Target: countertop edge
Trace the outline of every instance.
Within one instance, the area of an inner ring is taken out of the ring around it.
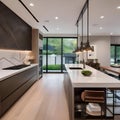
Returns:
[[[86,65],[86,67],[89,71],[89,68],[93,73],[94,75],[90,77],[88,77],[88,78],[92,80],[88,80],[87,78],[87,77],[81,75],[80,70],[72,70],[68,68],[71,67],[82,67],[82,65],[80,64],[65,64],[65,67],[68,74],[73,88],[81,87],[82,88],[90,87],[91,88],[95,87],[96,89],[96,87],[101,88],[105,87],[106,88],[120,88],[120,81],[110,76],[109,76],[102,72],[90,67]]]
[[[10,77],[22,72],[36,66],[38,66],[38,64],[36,62],[35,64],[31,64],[30,66],[17,70],[0,70],[6,72],[6,76],[5,74],[4,76],[0,78],[0,82]]]

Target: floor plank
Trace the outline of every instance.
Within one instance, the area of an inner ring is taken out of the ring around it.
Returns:
[[[67,106],[63,85],[63,74],[45,74],[42,79],[38,81],[22,96],[13,106],[1,119],[2,120],[69,120],[69,118]]]

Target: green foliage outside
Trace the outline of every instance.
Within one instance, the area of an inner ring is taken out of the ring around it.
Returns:
[[[48,65],[48,70],[61,70],[61,65],[57,64],[58,65]],[[43,68],[43,70],[46,70],[46,65],[44,65]]]
[[[77,43],[77,39],[75,38],[63,38],[63,43],[62,42],[62,38],[48,38],[44,38],[43,41],[43,47],[44,45],[43,49],[43,53],[41,54],[46,55],[46,51],[47,53],[46,49],[48,48],[48,55],[52,55],[53,54],[57,55],[61,55],[61,48],[62,46],[63,54],[66,53],[74,53],[72,52],[76,49]],[[48,67],[47,69],[45,64],[43,67],[43,70],[47,70],[45,69],[52,70],[61,70],[61,65],[57,64],[58,65],[53,64],[55,65],[48,65]],[[47,39],[48,39],[48,46],[46,46],[47,44]],[[62,65],[63,69],[65,69],[64,64],[63,67]],[[63,46],[61,45],[63,44]]]
[[[48,52],[49,56],[51,54],[61,55],[61,38],[48,38],[48,45],[52,47],[53,48],[55,49],[53,50],[49,50],[48,48]],[[76,40],[77,42],[76,38],[63,38],[63,53],[71,53],[75,50],[76,46]],[[45,47],[46,43],[46,38],[44,38],[43,40],[43,44]],[[46,50],[43,49],[43,54],[46,54]]]
[[[72,53],[76,48],[76,43],[77,45],[76,40],[77,39],[64,39],[63,42],[63,53]]]

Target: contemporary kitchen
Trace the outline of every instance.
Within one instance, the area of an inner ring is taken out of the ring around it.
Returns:
[[[40,0],[0,0],[0,119],[3,120],[89,120],[120,120],[120,29],[119,25],[120,13],[120,0],[60,0],[50,0],[46,1]]]

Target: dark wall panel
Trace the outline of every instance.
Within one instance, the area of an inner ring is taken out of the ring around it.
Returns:
[[[0,3],[0,49],[9,49],[26,50],[31,50],[32,38],[32,27],[30,26],[26,23],[19,17],[7,7],[1,2]]]

